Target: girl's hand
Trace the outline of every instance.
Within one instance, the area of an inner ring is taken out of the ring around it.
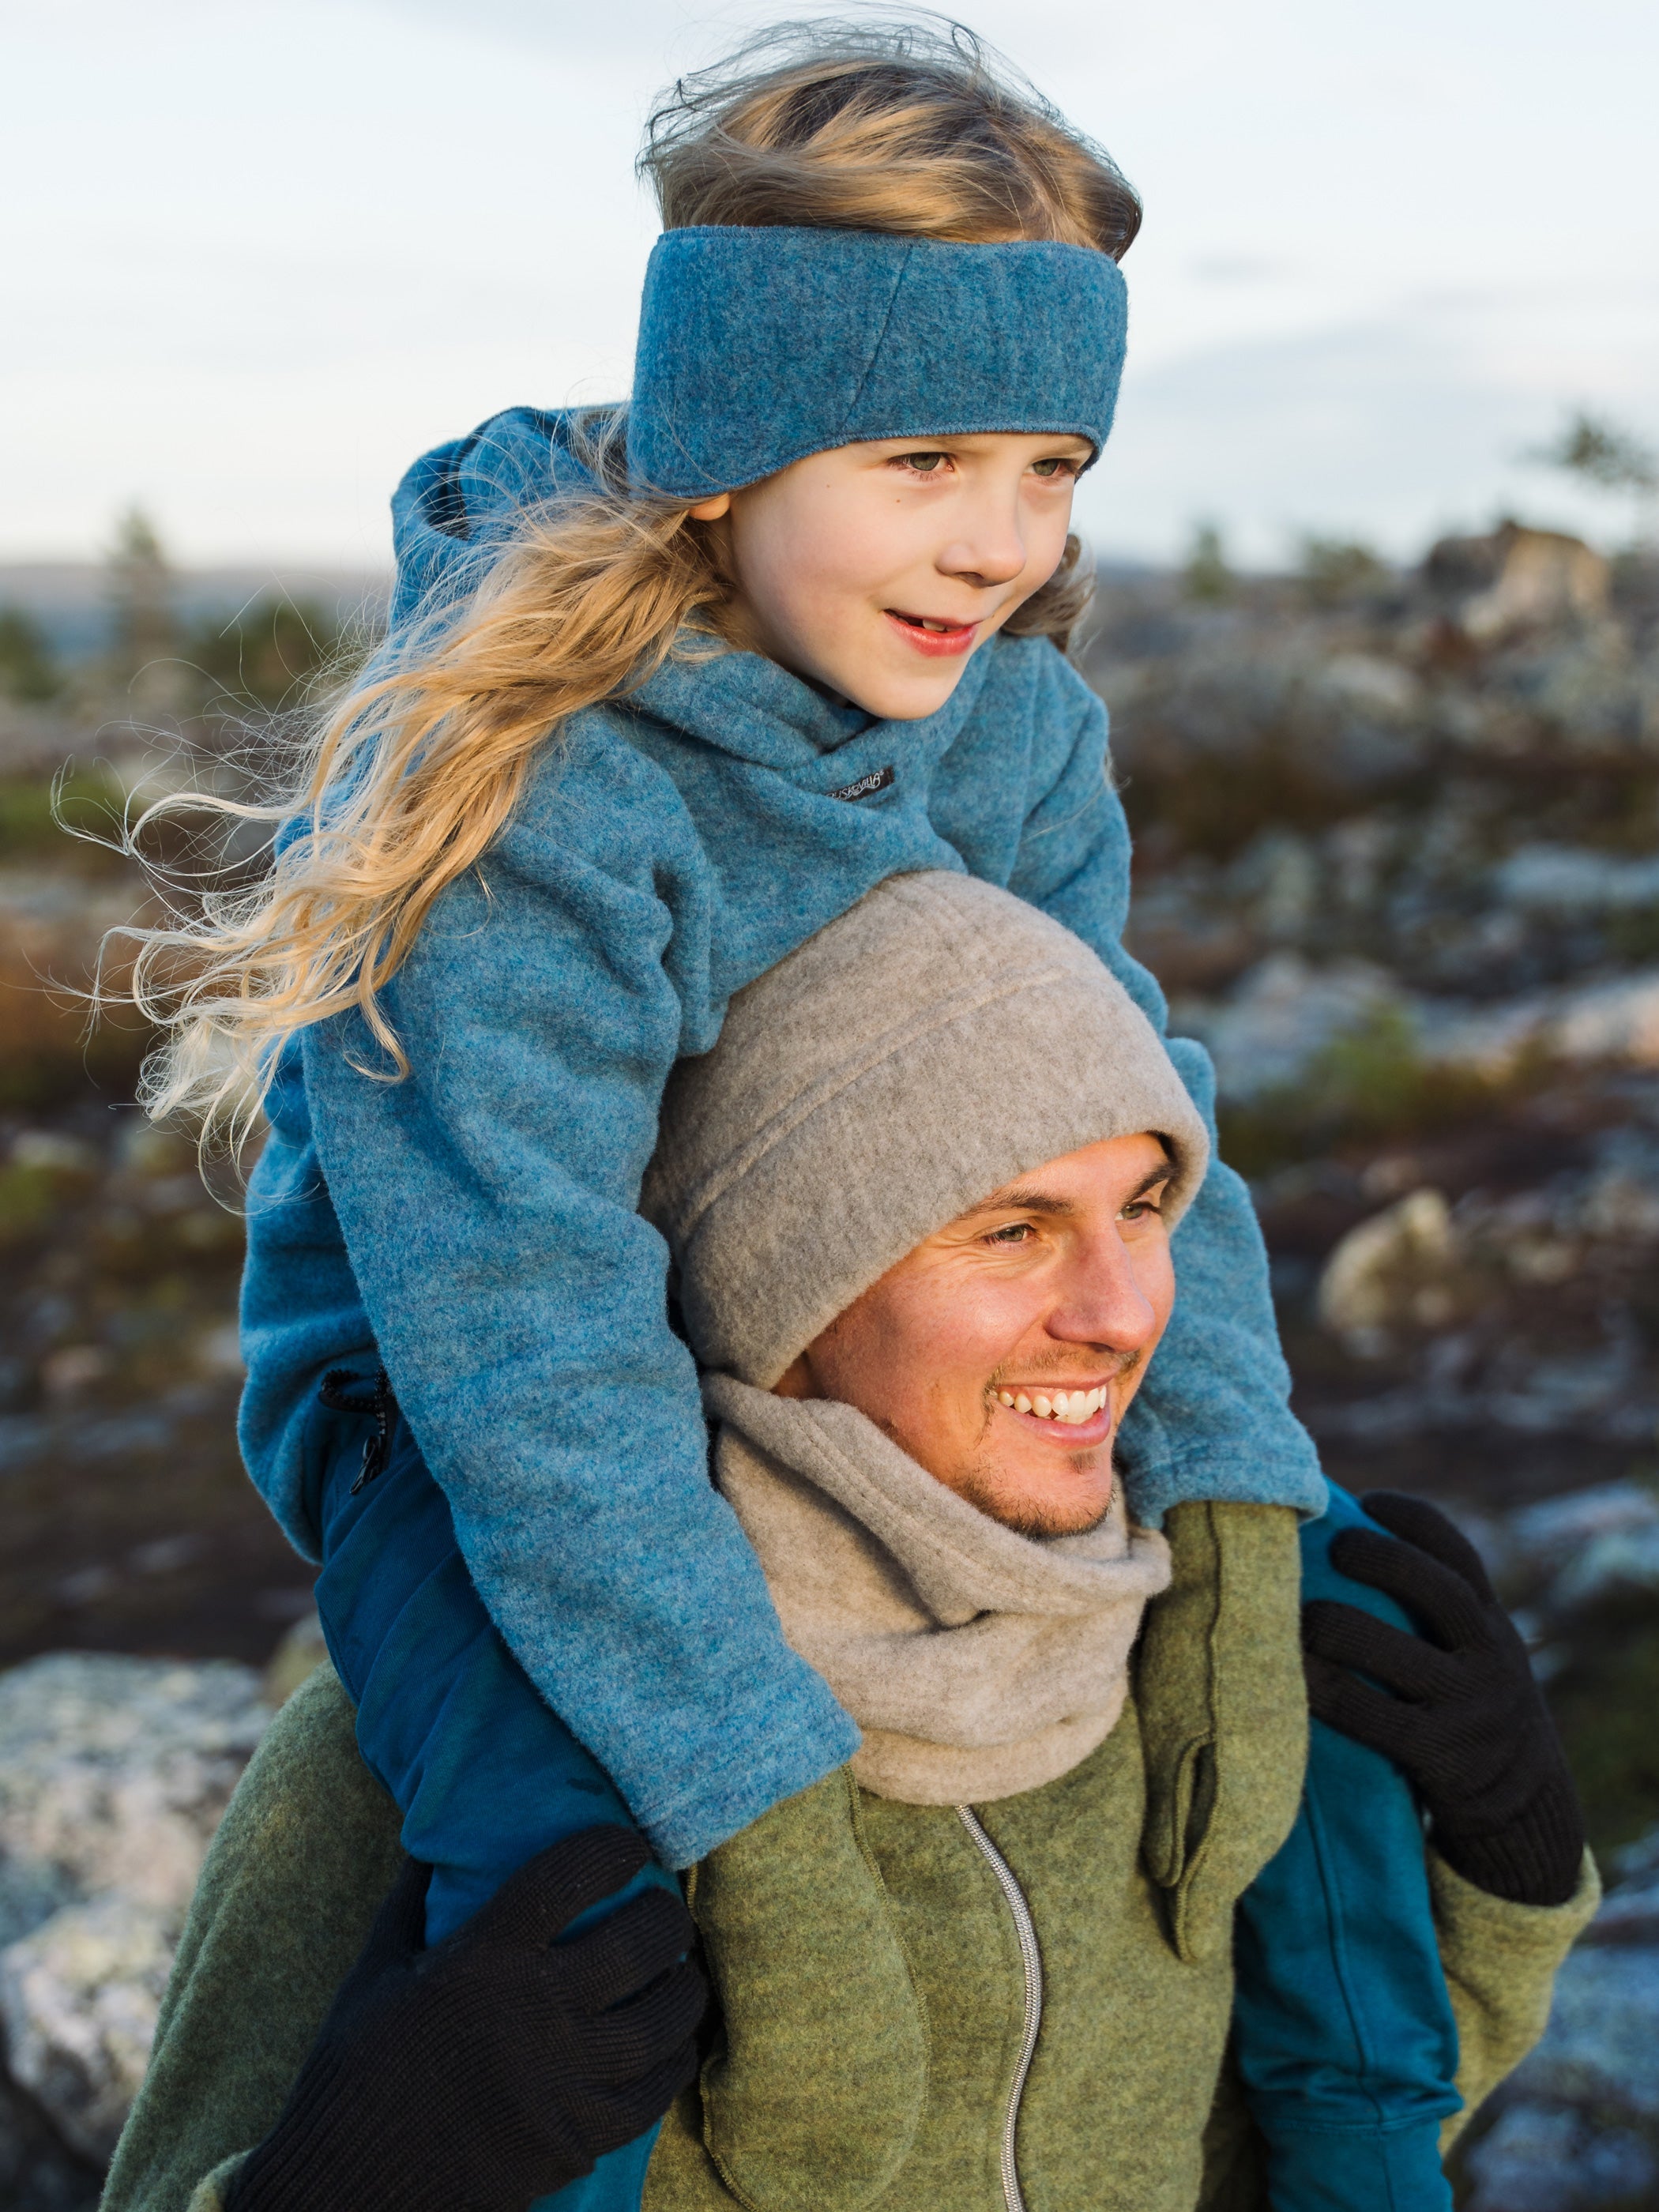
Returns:
[[[1434,1844],[1454,1869],[1491,1894],[1533,1905],[1563,1905],[1577,1889],[1584,1844],[1582,1813],[1562,1750],[1518,1633],[1497,1600],[1476,1551],[1445,1516],[1425,1500],[1379,1491],[1360,1499],[1365,1511],[1392,1534],[1346,1528],[1334,1539],[1329,1557],[1340,1573],[1391,1595],[1420,1621],[1424,1635],[1413,1638],[1352,1606],[1316,1600],[1304,1607],[1304,1641],[1311,1709],[1316,1717],[1394,1760],[1411,1779],[1431,1819]]]
[[[599,1826],[565,1839],[522,1869],[469,1923],[429,1951],[421,1946],[429,1869],[410,1861],[380,1912],[362,1954],[343,1984],[276,2126],[244,2161],[228,2194],[227,2212],[515,2212],[591,2171],[597,2157],[643,2133],[696,2074],[694,2033],[705,2004],[706,1984],[688,1955],[695,1931],[682,1900],[659,1887],[634,1897],[575,1939],[556,1940],[574,1917],[617,1892],[647,1861],[647,1846],[633,1830]]]

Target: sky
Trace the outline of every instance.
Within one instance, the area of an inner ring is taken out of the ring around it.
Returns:
[[[631,164],[653,92],[777,15],[818,10],[762,0],[0,0],[0,228],[9,328],[0,350],[0,559],[94,557],[108,543],[118,511],[141,503],[179,560],[380,567],[390,558],[386,497],[410,459],[505,405],[615,398],[627,388],[640,281],[656,224]],[[1634,526],[1628,503],[1578,489],[1527,457],[1585,404],[1659,443],[1659,197],[1652,185],[1651,88],[1659,80],[1659,9],[1644,0],[975,0],[965,17],[1113,154],[1144,197],[1146,224],[1125,264],[1132,300],[1131,358],[1112,446],[1079,491],[1082,526],[1103,557],[1170,559],[1211,521],[1242,561],[1284,562],[1303,532],[1358,537],[1407,559],[1446,527],[1482,526],[1506,511],[1616,543]]]

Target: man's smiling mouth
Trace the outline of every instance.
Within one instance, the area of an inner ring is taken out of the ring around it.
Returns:
[[[1018,1391],[999,1390],[996,1401],[1005,1407],[1045,1420],[1053,1420],[1066,1425],[1080,1426],[1090,1420],[1107,1405],[1109,1396],[1109,1387],[1102,1385],[1086,1390]]]

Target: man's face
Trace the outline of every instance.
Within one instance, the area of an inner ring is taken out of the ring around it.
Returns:
[[[701,503],[692,514],[718,524],[735,592],[726,625],[734,641],[884,719],[912,720],[933,714],[953,692],[968,659],[1054,572],[1065,551],[1075,481],[1092,449],[1078,436],[998,433],[945,438],[926,448],[894,441],[857,443],[811,456],[749,488]]]
[[[1005,1525],[1034,1536],[1074,1533],[1095,1526],[1110,1505],[1114,1434],[1168,1322],[1176,1292],[1168,1231],[1159,1209],[1171,1170],[1162,1144],[1150,1133],[1104,1141],[1049,1162],[924,1241],[842,1313],[800,1356],[777,1386],[780,1395],[838,1400],[858,1407],[940,1482]]]

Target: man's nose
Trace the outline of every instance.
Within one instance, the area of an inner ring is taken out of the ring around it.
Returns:
[[[1128,1252],[1115,1229],[1079,1250],[1060,1287],[1060,1294],[1047,1321],[1048,1334],[1060,1341],[1101,1346],[1127,1355],[1140,1351],[1154,1334],[1158,1322],[1156,1310],[1137,1277]]]

